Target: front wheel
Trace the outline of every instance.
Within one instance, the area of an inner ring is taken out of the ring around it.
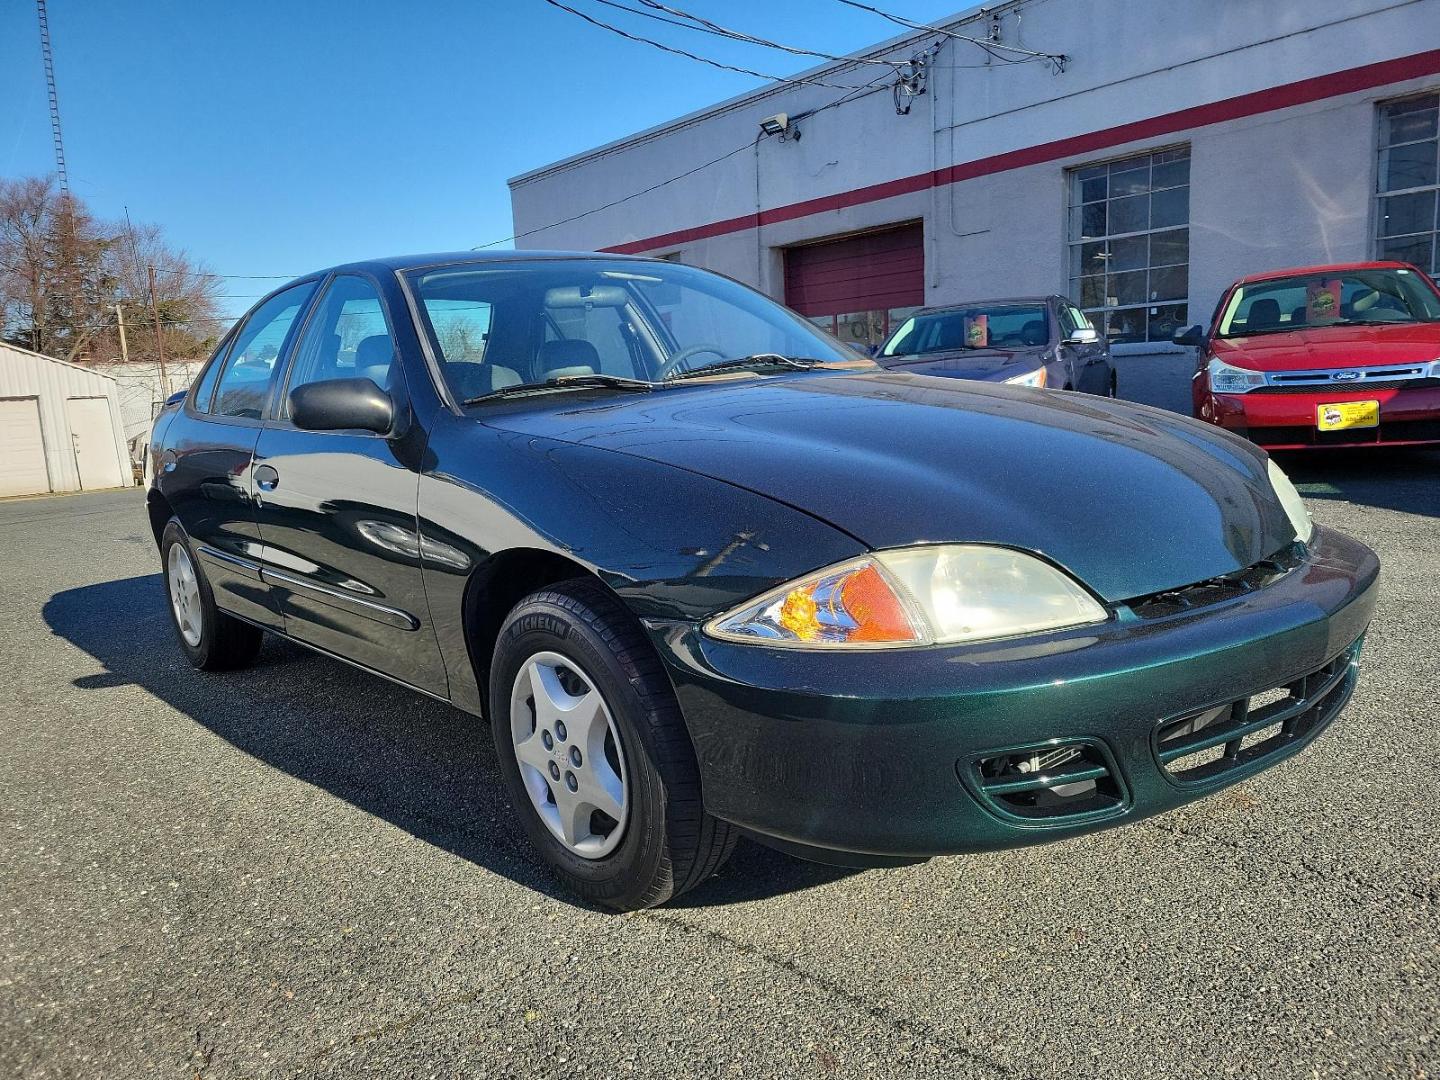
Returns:
[[[676,698],[657,656],[634,617],[598,583],[579,578],[530,595],[511,612],[500,635],[491,666],[490,705],[491,725],[502,774],[529,840],[569,888],[586,899],[621,911],[658,905],[709,878],[732,852],[737,833],[727,824],[706,814],[701,801],[698,768]]]

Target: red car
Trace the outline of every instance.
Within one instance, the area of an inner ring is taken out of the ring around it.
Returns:
[[[1268,449],[1440,443],[1440,290],[1428,276],[1413,266],[1397,262],[1368,262],[1291,269],[1245,277],[1231,286],[1219,303],[1208,332],[1198,325],[1174,337],[1176,343],[1199,348],[1198,367],[1192,383],[1194,416],[1246,437]]]

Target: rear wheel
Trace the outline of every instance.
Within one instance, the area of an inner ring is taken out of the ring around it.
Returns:
[[[177,519],[171,518],[162,533],[161,552],[171,620],[182,650],[191,664],[201,670],[228,670],[249,666],[255,659],[263,640],[263,631],[218,610],[210,586],[192,552],[185,533]]]
[[[706,813],[701,802],[698,768],[676,698],[657,656],[634,618],[599,584],[579,578],[530,595],[511,612],[497,642],[491,669],[490,704],[491,724],[501,770],[528,839],[569,888],[586,899],[623,911],[658,905],[712,876],[734,848],[736,831]]]

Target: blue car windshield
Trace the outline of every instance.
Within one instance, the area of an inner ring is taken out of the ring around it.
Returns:
[[[880,352],[883,357],[922,355],[966,349],[1007,349],[1041,347],[1047,344],[1049,332],[1046,307],[1043,303],[975,305],[916,315],[907,320],[892,336]]]
[[[576,258],[460,264],[409,271],[405,278],[452,393],[463,402],[534,388],[589,386],[655,387],[680,379],[705,381],[711,368],[716,379],[767,377],[801,368],[871,369],[876,365],[792,312],[750,288],[706,270],[663,262]]]

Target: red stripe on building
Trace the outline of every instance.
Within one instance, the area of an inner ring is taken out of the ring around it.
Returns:
[[[1356,67],[1100,130],[881,183],[646,238],[601,249],[611,253],[632,254],[685,244],[697,240],[755,228],[759,224],[771,224],[872,202],[1085,153],[1091,153],[1128,143],[1288,108],[1398,82],[1440,73],[1440,48],[1409,56]]]

